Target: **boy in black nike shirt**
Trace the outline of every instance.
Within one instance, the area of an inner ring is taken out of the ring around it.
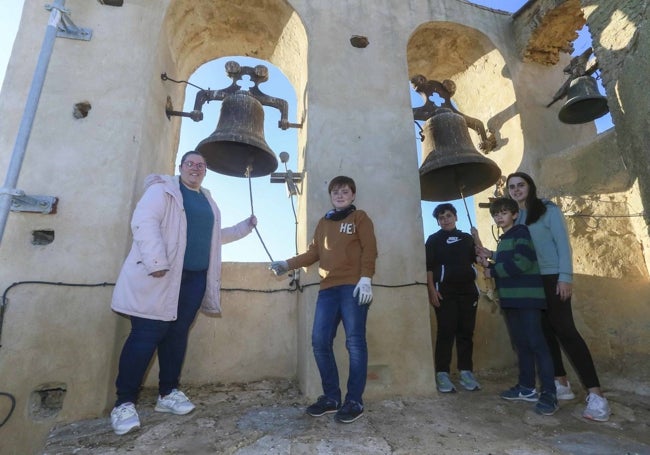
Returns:
[[[475,325],[478,297],[478,289],[475,282],[477,275],[475,265],[475,245],[472,236],[457,229],[457,211],[451,203],[445,203],[437,206],[432,214],[442,229],[428,237],[425,245],[426,251],[427,285],[430,304],[434,307],[437,321],[437,331],[435,353],[436,386],[441,393],[455,392],[455,387],[449,376],[453,345],[455,340],[457,355],[457,367],[459,371],[461,385],[467,390],[473,391],[480,389],[480,385],[474,377],[472,372],[473,334]]]

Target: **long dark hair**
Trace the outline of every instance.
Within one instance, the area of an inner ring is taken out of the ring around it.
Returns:
[[[513,177],[518,177],[526,181],[529,187],[526,202],[527,215],[526,218],[526,225],[530,225],[539,220],[541,216],[545,213],[547,209],[544,203],[537,195],[537,189],[532,177],[523,172],[515,172],[508,175],[506,181],[506,188],[508,188],[509,180]],[[508,197],[510,197],[509,190],[508,191]]]

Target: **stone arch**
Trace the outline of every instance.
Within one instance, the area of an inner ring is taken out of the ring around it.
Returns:
[[[296,105],[289,108],[289,122],[301,123],[305,122],[307,71],[307,36],[304,23],[287,0],[272,0],[240,4],[223,0],[168,0],[161,16],[161,29],[157,44],[158,73],[166,73],[171,79],[186,81],[204,64],[224,57],[245,56],[268,62],[278,69],[289,82],[296,95]],[[176,155],[181,135],[181,117],[160,118],[158,104],[150,109],[156,109],[156,125],[145,125],[154,141],[165,142],[158,145],[146,146],[147,150],[155,149],[162,150],[159,157],[150,156],[149,160],[157,160],[166,172],[173,172]],[[187,85],[157,81],[151,103],[156,104],[169,97],[174,111],[182,111],[184,105],[193,104],[194,99]],[[306,135],[306,126],[300,129],[289,129],[299,140],[290,155],[301,161]],[[205,119],[193,127],[206,127],[212,132],[216,124],[210,120],[209,115],[219,112],[219,101],[216,106],[204,106]],[[220,77],[225,72],[222,65],[213,79],[204,89],[219,89],[228,85],[219,83]],[[242,241],[259,247],[259,241],[253,236]],[[150,172],[152,168],[151,162],[141,166],[143,174]],[[248,194],[247,181],[233,183],[245,187],[241,194]],[[135,176],[137,197],[139,194],[141,177]],[[282,96],[266,90],[264,84],[260,89],[272,96]],[[254,186],[262,183],[255,179]],[[163,136],[167,139],[154,139]]]
[[[524,156],[524,140],[519,112],[517,108],[515,91],[504,55],[484,33],[474,28],[456,23],[439,21],[420,24],[410,36],[407,46],[407,60],[409,76],[421,74],[430,80],[442,81],[451,78],[458,88],[451,100],[459,110],[468,116],[481,120],[486,128],[495,136],[497,145],[488,157],[496,162],[504,175],[517,169]],[[494,304],[490,293],[492,285],[487,281],[479,279],[478,283],[484,302],[478,308],[482,314],[477,319],[474,337],[476,344],[489,337],[493,342],[484,347],[484,356],[474,358],[475,368],[479,370],[489,365],[486,359],[498,356],[498,346],[508,345],[507,336],[501,328],[502,322],[484,310]],[[487,202],[494,194],[497,187],[493,186],[474,196],[474,225],[487,227],[493,224],[488,211],[480,208],[479,204]],[[436,347],[437,321],[432,312],[430,322],[432,347]],[[436,204],[422,201],[423,217],[430,217],[431,211]],[[470,128],[470,135],[479,154],[479,135]],[[483,241],[489,240],[486,228],[482,230]],[[464,222],[465,217],[458,208],[458,219]],[[435,231],[436,227],[434,220],[427,235]],[[461,230],[470,230],[461,226]]]
[[[307,40],[304,26],[292,7],[285,0],[273,0],[240,5],[224,0],[211,1],[207,0],[172,0],[167,8],[163,25],[166,40],[171,56],[181,75],[189,75],[203,63],[221,56],[236,55],[244,55],[269,61],[280,68],[295,85],[299,86],[300,77],[297,73],[304,70]]]
[[[227,56],[248,56],[267,61],[273,64],[287,77],[297,94],[297,120],[291,117],[290,121],[302,122],[305,106],[304,96],[307,77],[307,37],[304,25],[292,6],[286,0],[272,0],[239,5],[225,0],[170,0],[163,18],[161,36],[158,44],[160,53],[171,67],[174,79],[187,80],[194,71],[206,62]],[[185,95],[185,86],[165,87],[171,95],[175,107],[182,106]],[[172,133],[178,138],[180,126],[178,121]]]
[[[515,91],[505,59],[501,52],[485,34],[478,30],[461,24],[443,21],[422,23],[412,34],[408,42],[407,55],[409,75],[423,74],[426,78],[441,81],[449,78],[457,84],[457,90],[452,100],[461,112],[481,120],[486,128],[494,134],[497,141],[496,149],[489,156],[498,163],[504,172],[515,169],[522,159],[524,141],[521,124],[515,102],[516,98]],[[469,130],[476,146],[478,146],[479,136]],[[507,163],[507,168],[503,169],[502,163]]]

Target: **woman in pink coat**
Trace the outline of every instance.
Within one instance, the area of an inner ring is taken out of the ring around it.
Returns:
[[[152,175],[145,180],[145,192],[135,208],[131,223],[133,244],[120,272],[112,298],[112,310],[130,316],[131,331],[122,349],[116,382],[117,400],[111,414],[111,423],[116,434],[120,435],[141,426],[135,405],[147,368],[157,349],[160,370],[159,377],[159,396],[154,410],[181,415],[191,412],[195,406],[178,388],[181,370],[185,355],[189,330],[199,309],[209,313],[220,313],[221,245],[242,238],[251,232],[257,221],[254,215],[231,227],[222,229],[219,209],[207,189],[200,187],[206,173],[206,161],[199,152],[190,151],[183,156],[179,166],[180,176]]]

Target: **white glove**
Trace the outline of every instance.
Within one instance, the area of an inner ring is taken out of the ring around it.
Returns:
[[[275,275],[278,276],[282,275],[288,272],[289,268],[287,261],[275,261],[270,264],[269,269],[272,270]]]
[[[353,292],[353,297],[357,297],[358,294],[359,301],[359,305],[367,304],[371,303],[372,299],[373,299],[371,283],[371,278],[367,277],[361,277]]]

